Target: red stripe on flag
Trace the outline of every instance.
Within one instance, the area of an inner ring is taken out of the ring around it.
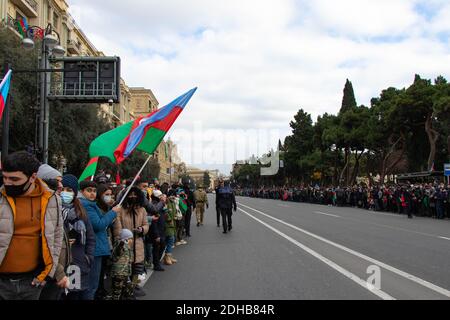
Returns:
[[[163,120],[157,121],[150,125],[145,128],[144,133],[140,140],[138,144],[139,145],[145,137],[149,129],[152,128],[158,129],[162,131],[167,132],[181,113],[183,109],[179,107],[174,107],[171,111]],[[140,122],[143,118],[148,118],[158,111],[158,109],[149,115],[144,117],[141,117],[135,120],[129,134],[121,143],[117,148],[114,153],[116,159],[116,163],[119,164],[125,160],[124,153],[127,147],[131,132],[137,127],[139,126]]]
[[[159,110],[156,110],[146,116],[142,116],[138,118],[134,121],[131,129],[127,136],[120,144],[114,152],[114,156],[116,160],[116,164],[120,164],[121,163],[125,160],[124,153],[128,144],[129,139],[132,132],[139,126],[140,122],[143,118],[147,118],[152,116],[152,115],[158,111]]]
[[[99,158],[100,157],[94,157],[96,158],[92,158],[87,165],[87,167],[97,162],[98,162]]]
[[[4,112],[5,103],[4,99],[2,95],[0,95],[0,119],[2,118],[3,110]]]
[[[160,130],[165,132],[169,131],[170,128],[176,120],[183,110],[183,109],[179,107],[175,107],[165,118],[152,124],[153,125],[149,126]]]

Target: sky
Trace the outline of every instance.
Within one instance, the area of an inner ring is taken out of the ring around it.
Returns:
[[[229,173],[233,162],[268,152],[291,133],[289,123],[300,108],[311,114],[314,121],[325,112],[335,114],[339,111],[346,79],[352,81],[358,105],[370,106],[371,97],[377,97],[383,89],[390,87],[404,88],[413,83],[415,73],[430,80],[442,75],[450,81],[450,0],[226,0],[126,0],[68,0],[73,17],[97,49],[110,56],[120,56],[122,63],[122,77],[129,86],[145,87],[151,89],[162,107],[195,86],[198,90],[167,136],[177,143],[181,157],[187,164],[206,169],[218,169],[225,174]]]

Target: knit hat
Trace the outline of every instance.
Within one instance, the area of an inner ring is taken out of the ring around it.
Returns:
[[[153,196],[157,198],[161,197],[163,194],[160,190],[154,190],[153,192]]]
[[[128,229],[122,229],[120,233],[120,240],[127,240],[131,238],[133,238],[133,233]]]
[[[93,188],[97,188],[97,186],[98,186],[96,182],[92,181],[88,181],[84,180],[86,181],[81,181],[80,184],[80,190],[83,190],[89,187]]]
[[[68,174],[69,175],[64,175],[62,179],[62,183],[64,187],[68,187],[72,189],[77,196],[79,188],[78,180],[74,175]]]
[[[38,172],[37,173],[37,177],[44,180],[48,180],[55,179],[58,177],[62,177],[62,174],[57,170],[47,164],[42,164],[39,168]]]

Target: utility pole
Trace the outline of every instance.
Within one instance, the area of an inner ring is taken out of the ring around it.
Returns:
[[[43,163],[47,163],[45,156],[46,152],[45,151],[45,132],[46,110],[46,81],[47,75],[44,71],[39,75],[41,76],[40,85],[40,101],[39,132],[39,152],[42,158],[40,159]],[[47,52],[45,42],[43,39],[42,44],[40,66],[41,69],[46,69],[47,65]]]

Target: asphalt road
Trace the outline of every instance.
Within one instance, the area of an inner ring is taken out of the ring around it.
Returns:
[[[233,231],[225,235],[216,225],[216,215],[214,205],[206,213],[204,226],[196,227],[195,216],[192,217],[192,237],[188,239],[188,244],[175,248],[174,255],[179,261],[175,266],[165,266],[166,271],[151,273],[144,287],[147,295],[141,299],[150,300],[314,300],[335,299],[353,300],[392,299],[450,299],[450,221],[425,218],[408,219],[402,215],[379,213],[351,208],[341,208],[307,204],[237,197],[239,211],[233,214]],[[214,196],[210,194],[210,202],[214,204]]]

